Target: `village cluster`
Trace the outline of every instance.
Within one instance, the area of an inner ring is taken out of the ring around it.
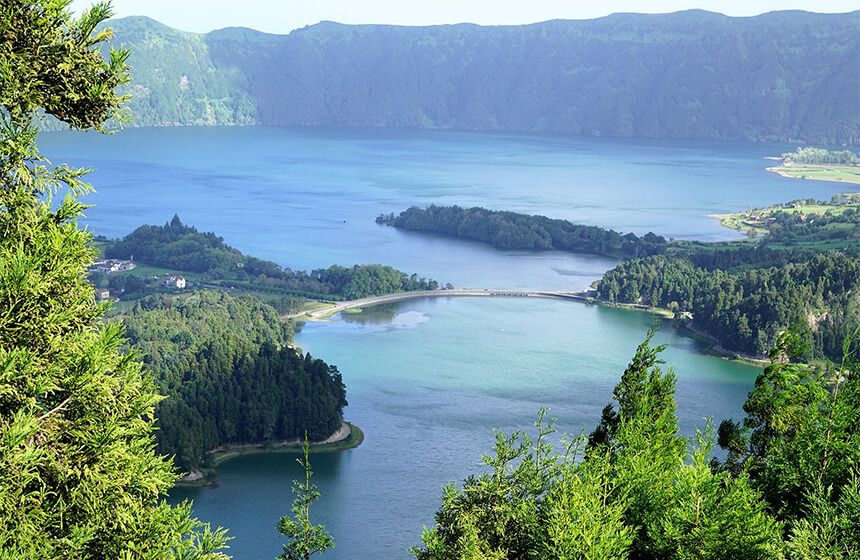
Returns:
[[[138,265],[131,260],[109,259],[97,261],[88,269],[88,273],[100,273],[107,274],[130,271],[136,268]],[[173,289],[185,289],[187,284],[186,280],[182,275],[175,274],[167,276],[163,279],[156,275],[151,277],[151,281],[158,281],[164,288]],[[111,293],[109,289],[105,288],[98,288],[94,290],[96,301],[118,301],[118,297],[111,297]],[[124,288],[120,292],[125,292]]]

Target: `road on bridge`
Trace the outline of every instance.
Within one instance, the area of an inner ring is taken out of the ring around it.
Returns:
[[[329,306],[302,313],[287,315],[283,318],[294,318],[300,320],[317,320],[325,318],[347,309],[363,308],[410,299],[429,297],[540,297],[584,301],[589,297],[593,296],[594,292],[579,292],[532,290],[462,289],[449,289],[445,290],[437,290],[405,292],[334,303]]]

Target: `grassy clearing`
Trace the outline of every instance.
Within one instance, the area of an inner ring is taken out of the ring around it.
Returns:
[[[797,166],[784,166],[768,168],[769,171],[775,172],[786,177],[815,180],[854,183],[860,184],[860,167]]]
[[[158,267],[147,265],[138,265],[130,271],[116,272],[112,274],[127,274],[138,277],[169,276],[176,273],[176,271]],[[189,280],[189,276],[185,273],[181,274]]]
[[[719,219],[721,224],[726,227],[744,232],[747,232],[752,229],[756,232],[756,235],[765,234],[769,231],[761,222],[751,220],[749,213],[742,212],[733,214],[717,214],[709,216]]]

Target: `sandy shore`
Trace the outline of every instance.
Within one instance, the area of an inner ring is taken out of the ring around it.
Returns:
[[[301,439],[297,438],[290,440],[286,440],[272,444],[228,444],[209,450],[206,454],[229,452],[227,451],[257,448],[261,449],[267,447],[300,447],[303,443]],[[348,438],[351,433],[351,426],[343,421],[338,430],[324,440],[312,441],[308,442],[310,446],[322,445],[339,442]],[[202,479],[204,475],[201,471],[195,469],[186,475],[178,479],[177,482],[193,482]]]

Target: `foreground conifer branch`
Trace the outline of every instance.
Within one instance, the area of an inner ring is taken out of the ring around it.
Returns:
[[[708,459],[716,441],[712,425],[692,439],[680,436],[675,413],[675,376],[660,369],[659,347],[651,347],[652,331],[638,350],[613,393],[619,409],[607,405],[599,426],[590,436],[562,440],[564,452],[555,453],[546,440],[555,430],[540,411],[536,439],[521,431],[509,436],[497,432],[494,454],[483,458],[490,472],[467,478],[460,489],[451,484],[445,489],[434,527],[423,532],[423,546],[411,550],[421,560],[476,558],[635,559],[699,558],[712,559],[857,558],[860,553],[860,486],[857,467],[860,451],[860,380],[856,366],[846,360],[828,377],[816,378],[790,359],[802,354],[801,337],[795,330],[787,331],[771,353],[773,363],[762,372],[744,408],[749,415],[742,426],[727,420],[719,429],[719,441],[731,449],[725,465]]]
[[[51,165],[39,152],[36,145],[38,115],[49,114],[77,129],[103,131],[103,122],[112,117],[123,118],[121,99],[113,89],[128,81],[127,50],[112,50],[106,62],[98,47],[113,37],[110,29],[96,31],[97,26],[112,15],[109,3],[98,3],[74,21],[69,14],[70,0],[5,0],[0,8],[0,264],[0,558],[152,558],[223,559],[224,530],[213,531],[191,518],[188,504],[173,508],[158,499],[175,481],[172,463],[153,451],[153,407],[161,398],[133,355],[120,353],[121,326],[101,324],[104,306],[95,304],[84,271],[94,258],[89,233],[78,228],[76,221],[86,207],[78,199],[91,188],[81,180],[87,170]],[[53,198],[62,188],[68,192],[58,205]]]

